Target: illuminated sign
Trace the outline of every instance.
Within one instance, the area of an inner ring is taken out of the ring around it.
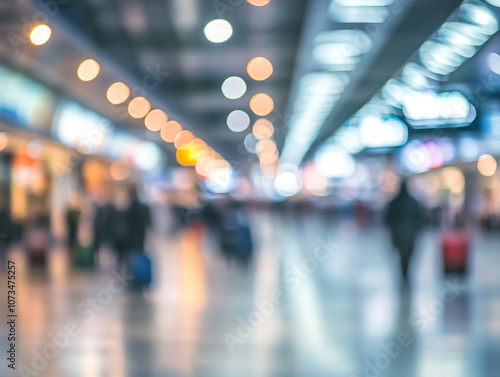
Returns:
[[[473,105],[469,102],[465,96],[458,92],[447,92],[437,93],[433,91],[425,91],[423,92],[415,92],[407,96],[404,102],[403,111],[405,117],[408,123],[415,128],[429,128],[438,126],[441,127],[462,127],[470,125],[475,119],[477,114],[476,110]]]
[[[20,74],[0,66],[0,81],[2,89],[0,92],[0,116],[7,121],[20,126],[49,133],[50,122],[55,104],[55,96],[43,86],[31,80]]]

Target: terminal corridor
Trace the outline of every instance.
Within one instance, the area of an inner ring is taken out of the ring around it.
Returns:
[[[154,255],[158,279],[149,291],[142,294],[120,289],[126,280],[114,282],[114,293],[107,288],[118,272],[111,273],[112,263],[103,255],[99,271],[91,274],[72,271],[65,262],[63,250],[54,250],[47,275],[30,275],[19,251],[13,252],[19,273],[19,328],[24,358],[19,364],[31,368],[34,352],[56,354],[37,376],[51,376],[254,376],[413,376],[418,377],[463,376],[494,377],[499,365],[497,356],[500,349],[500,293],[494,289],[500,278],[495,268],[500,258],[497,247],[498,235],[475,234],[469,282],[457,277],[442,278],[442,264],[436,246],[436,232],[428,228],[419,240],[412,273],[411,313],[416,317],[411,325],[400,327],[400,297],[394,265],[397,261],[384,230],[374,225],[361,229],[350,219],[324,222],[318,214],[311,214],[301,220],[265,211],[252,215],[259,241],[255,260],[247,270],[220,259],[210,242],[210,235],[199,229],[188,229],[170,242],[160,235],[156,237]],[[62,347],[44,349],[48,343],[64,342],[64,327],[73,321],[81,330]],[[86,301],[95,298],[95,308]],[[272,302],[277,293],[281,300]]]

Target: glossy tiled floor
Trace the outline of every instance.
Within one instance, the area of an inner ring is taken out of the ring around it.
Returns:
[[[153,255],[156,279],[150,290],[143,295],[121,290],[125,283],[112,274],[113,262],[109,254],[103,253],[100,271],[93,275],[68,269],[64,252],[56,250],[52,253],[49,274],[30,274],[20,251],[14,251],[10,257],[17,261],[19,333],[17,367],[25,366],[24,375],[59,377],[240,376],[312,376],[495,377],[500,367],[500,236],[476,234],[470,273],[468,279],[442,278],[437,234],[429,229],[421,236],[413,265],[412,294],[401,301],[398,286],[397,261],[390,250],[385,232],[377,227],[359,229],[349,221],[326,223],[313,216],[298,221],[267,214],[253,217],[257,254],[250,269],[244,270],[221,259],[210,241],[203,241],[193,230],[176,238],[157,237]],[[6,350],[6,326],[1,325],[0,344]],[[13,375],[2,358],[0,376]]]

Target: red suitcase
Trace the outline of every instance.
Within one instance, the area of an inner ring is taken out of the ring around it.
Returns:
[[[446,274],[455,273],[465,274],[467,272],[469,248],[469,237],[465,231],[448,231],[442,234],[442,246],[444,270]]]

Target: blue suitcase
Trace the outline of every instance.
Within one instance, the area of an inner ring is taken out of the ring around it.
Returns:
[[[227,229],[223,230],[221,237],[223,253],[229,258],[234,258],[243,264],[248,265],[251,259],[253,250],[253,244],[250,230],[248,226],[238,226],[232,229]]]
[[[128,271],[130,275],[134,276],[134,279],[132,281],[132,285],[138,287],[142,287],[150,285],[152,281],[152,264],[150,258],[146,254],[142,253],[133,253],[130,257]]]

